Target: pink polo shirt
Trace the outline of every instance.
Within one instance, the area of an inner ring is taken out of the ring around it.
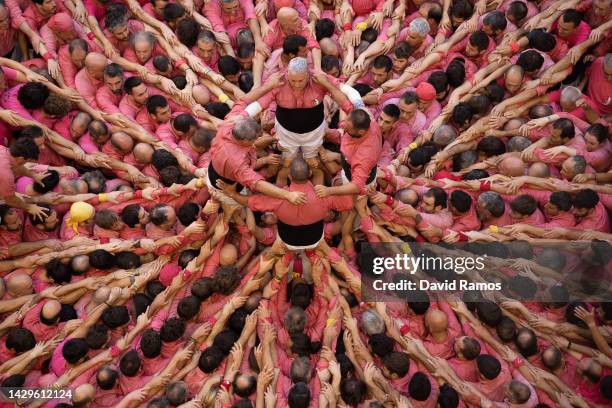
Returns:
[[[576,228],[582,230],[592,230],[609,233],[610,231],[610,225],[608,215],[606,209],[602,203],[603,202],[599,202],[594,209],[592,213],[581,219],[578,219],[578,223],[576,224]]]
[[[0,105],[5,109],[10,110],[27,119],[34,120],[34,119],[29,110],[28,110],[19,102],[18,97],[18,93],[21,88],[24,84],[20,84],[5,91],[0,99]]]
[[[591,28],[587,22],[581,21],[575,31],[570,35],[566,37],[561,37],[568,45],[570,48],[583,42],[587,40],[591,32]],[[553,23],[550,32],[556,32],[558,25],[558,20]]]
[[[12,169],[16,164],[7,147],[0,146],[0,168],[5,169],[0,172],[0,196],[2,198],[11,196],[15,194],[15,176]]]
[[[37,31],[54,15],[52,14],[46,16],[39,12],[39,11],[35,4],[31,4],[22,14],[23,17],[27,23],[34,31]],[[56,1],[56,13],[61,12],[68,12],[62,1]]]
[[[425,128],[427,120],[426,116],[421,112],[417,110],[412,118],[407,122],[399,120],[392,127],[387,139],[396,152],[400,151],[411,143],[415,138],[417,133]]]
[[[209,19],[214,31],[219,32],[226,32],[230,38],[235,39],[237,31],[243,28],[247,28],[247,20],[256,19],[254,4],[251,0],[239,0],[239,6],[233,14],[224,13],[221,7],[221,2],[218,0],[213,0],[208,2],[204,5],[202,10],[204,15]]]
[[[97,90],[95,96],[96,102],[99,109],[109,114],[120,113],[119,104],[125,94],[122,92],[118,94],[114,93],[105,85],[101,85]]]
[[[288,34],[298,34],[307,39],[307,46],[309,49],[320,48],[319,44],[313,36],[308,27],[308,24],[305,20],[301,19],[301,27],[300,31],[293,33],[286,33],[282,30],[278,19],[274,19],[269,25],[270,29],[266,36],[263,39],[264,43],[272,50],[279,48],[282,48],[284,40]]]
[[[591,98],[593,102],[597,107],[598,112],[603,115],[607,115],[612,114],[612,81],[608,80],[604,72],[604,65],[603,63],[604,57],[598,57],[592,64],[588,70],[587,75],[589,79],[587,93]]]

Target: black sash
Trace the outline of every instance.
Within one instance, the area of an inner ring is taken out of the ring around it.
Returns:
[[[348,182],[352,181],[351,165],[346,161],[345,157],[342,153],[341,156],[341,164],[344,171],[347,179],[350,181]],[[371,170],[369,174],[368,178],[365,184],[369,184],[373,182],[376,178],[377,170],[377,166],[374,166]]]
[[[244,187],[239,183],[237,181],[226,178],[218,174],[215,170],[213,166],[211,161],[208,168],[208,177],[211,184],[214,188],[218,188],[216,183],[220,178],[224,183],[232,185],[236,183],[236,191],[238,192],[242,191]]]
[[[291,132],[296,133],[308,133],[318,128],[325,121],[324,112],[324,104],[322,103],[312,108],[284,108],[277,105],[276,112],[276,118],[282,127]]]
[[[282,241],[288,245],[297,246],[307,246],[315,244],[321,239],[324,229],[324,222],[321,220],[313,224],[296,226],[286,224],[279,220],[277,221],[278,233]]]

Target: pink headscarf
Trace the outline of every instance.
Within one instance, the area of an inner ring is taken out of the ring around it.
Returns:
[[[49,19],[47,25],[52,31],[59,32],[74,32],[74,25],[72,17],[68,13],[62,12],[56,14]]]

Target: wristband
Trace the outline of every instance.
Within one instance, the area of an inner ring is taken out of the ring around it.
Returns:
[[[228,101],[229,99],[229,97],[225,94],[224,93],[220,95],[219,96],[218,98],[221,103],[224,103]]]
[[[468,236],[462,232],[457,233],[459,234],[459,241],[462,242],[467,242],[468,240]]]
[[[489,227],[489,231],[492,233],[498,233],[499,231],[499,230],[498,226],[494,225],[492,225]]]
[[[400,333],[403,335],[407,335],[405,334],[409,333],[410,329],[408,325],[403,325],[400,329]]]
[[[516,357],[518,358],[514,359],[512,363],[514,368],[517,369],[521,368],[519,367],[525,362],[520,357]]]
[[[409,144],[409,148],[412,150],[416,149],[418,146],[419,145],[415,142],[413,142]]]
[[[109,238],[107,237],[101,237],[100,239],[100,243],[103,244],[108,244],[109,242]]]
[[[390,182],[393,176],[392,172],[389,169],[385,168],[383,170],[384,176],[384,180],[388,182]]]
[[[221,387],[225,389],[226,391],[230,391],[229,390],[231,386],[231,382],[229,380],[225,379],[221,382]]]
[[[185,270],[183,274],[184,279],[185,281],[190,279],[191,275],[191,271],[187,270]]]
[[[317,364],[317,368],[321,369],[325,369],[328,368],[329,364],[328,362],[324,360],[320,360]]]
[[[51,52],[49,51],[47,51],[47,52],[43,54],[43,59],[46,61],[50,60],[48,59],[53,59],[53,56]]]
[[[94,33],[93,35],[93,31],[92,33],[91,31],[87,33],[87,37],[88,39],[93,41],[95,38]]]
[[[480,183],[479,189],[481,192],[485,192],[490,191],[491,187],[491,183],[490,182],[482,181]]]
[[[350,31],[352,28],[352,23],[345,23],[342,28],[343,28],[344,31]]]
[[[401,244],[401,249],[404,254],[411,254],[412,252],[410,246],[410,245],[404,242],[404,243]]]
[[[517,53],[520,49],[519,44],[516,42],[514,41],[509,44],[509,45],[513,53]]]
[[[301,274],[297,272],[293,272],[292,274],[292,278],[295,279],[297,279],[301,277]]]
[[[216,323],[217,319],[213,316],[211,316],[207,321],[212,325],[214,325]]]
[[[331,327],[335,324],[336,320],[337,319],[331,318],[326,320],[326,327]]]
[[[185,64],[186,64],[186,60],[182,58],[180,58],[175,61],[175,67],[178,68],[182,65]]]
[[[111,356],[114,357],[114,358],[119,356],[121,352],[121,351],[117,346],[113,346],[112,348],[111,346]]]
[[[108,198],[106,193],[99,193],[98,195],[98,199],[100,203],[104,203],[104,202],[108,201]]]
[[[360,23],[355,25],[355,29],[362,31],[366,30],[368,27],[366,22],[362,22]]]
[[[387,196],[387,199],[385,200],[385,204],[390,207],[393,205],[394,200],[392,196]]]
[[[204,180],[200,178],[199,177],[196,181],[196,186],[197,188],[201,188],[204,187]]]

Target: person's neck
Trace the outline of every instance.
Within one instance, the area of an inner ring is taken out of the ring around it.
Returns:
[[[431,335],[433,339],[439,342],[441,342],[447,340],[448,336],[448,333],[445,331],[441,331],[443,332],[432,332]]]

